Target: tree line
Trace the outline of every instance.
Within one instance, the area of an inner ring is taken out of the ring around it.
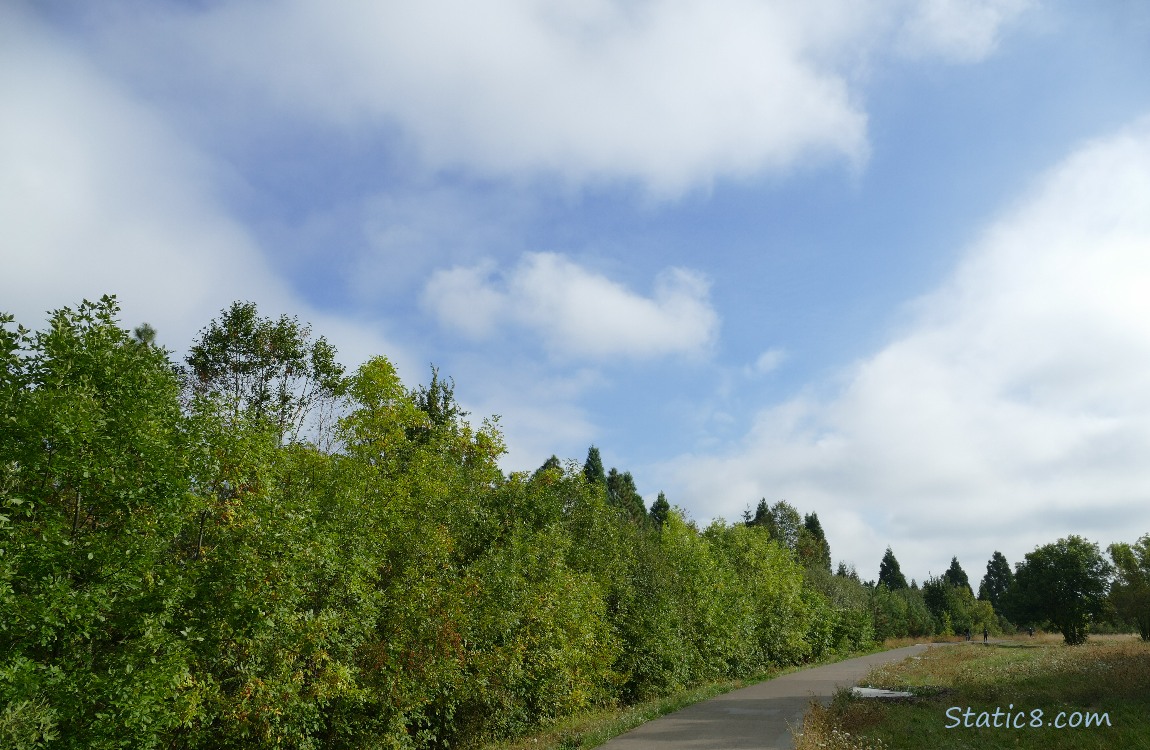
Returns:
[[[582,464],[552,457],[535,471],[505,474],[496,463],[505,450],[496,419],[473,424],[454,398],[454,381],[432,368],[429,384],[407,389],[384,356],[346,373],[329,342],[292,317],[262,318],[252,303],[234,303],[203,329],[183,362],[175,363],[149,326],[122,329],[114,297],[55,311],[45,329],[33,331],[0,317],[0,673],[0,746],[22,748],[377,748],[468,747],[488,738],[513,737],[590,708],[636,702],[709,680],[745,676],[859,649],[887,636],[945,631],[998,608],[926,595],[932,584],[892,587],[889,572],[869,586],[844,565],[832,574],[830,550],[817,515],[764,500],[738,524],[717,520],[701,528],[662,495],[647,509],[630,472],[605,468],[595,446]],[[1147,540],[1113,550],[1118,571],[1146,569]],[[1144,603],[1144,579],[1121,575],[1106,601]],[[1030,590],[1020,568],[1007,590],[1022,603]]]
[[[1108,546],[1108,561],[1097,544],[1074,535],[1038,547],[1012,568],[1002,553],[996,550],[988,562],[976,598],[968,577],[955,556],[942,576],[929,576],[921,586],[912,579],[909,586],[892,551],[888,546],[880,564],[878,580],[867,585],[872,591],[876,633],[886,637],[902,635],[962,635],[985,630],[997,634],[1038,627],[1060,633],[1068,645],[1084,644],[1092,627],[1119,632],[1137,632],[1143,640],[1150,640],[1150,535],[1144,535],[1135,544],[1115,543]],[[839,575],[848,574],[840,564]]]

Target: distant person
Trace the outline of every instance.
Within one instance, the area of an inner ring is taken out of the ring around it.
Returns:
[[[983,634],[984,640],[984,644],[988,644],[988,635],[989,635],[987,626],[984,625]]]
[[[972,639],[972,633],[970,627],[967,627],[965,633],[965,637],[968,642]]]
[[[1034,629],[1032,626],[1028,628],[1028,632],[1030,637],[1033,638],[1034,634]]]

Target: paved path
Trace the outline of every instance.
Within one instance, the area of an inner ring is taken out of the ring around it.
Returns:
[[[726,750],[730,749],[785,750],[792,748],[790,725],[799,726],[811,697],[830,698],[838,686],[853,685],[864,677],[875,666],[896,661],[925,652],[927,645],[914,645],[799,671],[721,695],[651,721],[600,746],[606,750]]]

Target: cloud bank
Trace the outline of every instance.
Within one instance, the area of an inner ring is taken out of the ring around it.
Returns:
[[[697,515],[735,518],[749,501],[786,498],[802,509],[818,511],[838,556],[855,561],[866,576],[876,574],[879,550],[891,543],[909,576],[941,571],[955,553],[973,575],[996,548],[1015,561],[1035,546],[1075,532],[1106,544],[1150,532],[1150,463],[1150,393],[1145,384],[1150,361],[1150,118],[1116,135],[1087,145],[1041,179],[1034,191],[987,230],[946,284],[911,305],[905,330],[880,351],[849,368],[832,397],[806,393],[760,413],[740,445],[723,454],[684,456],[663,468],[686,488],[683,500]],[[964,538],[961,549],[938,549],[939,540]]]
[[[162,345],[183,348],[222,309],[235,300],[255,300],[266,314],[297,313],[339,346],[352,363],[382,351],[402,360],[406,355],[365,324],[320,313],[301,301],[267,263],[257,242],[217,197],[234,178],[227,168],[182,138],[160,114],[72,50],[61,39],[14,6],[0,7],[0,165],[0,246],[5,270],[0,275],[0,308],[31,328],[41,328],[49,310],[110,294],[117,295],[123,307],[122,323],[129,328],[146,320],[157,328]]]
[[[478,4],[448,0],[402,3],[240,0],[197,10],[184,8],[142,13],[132,5],[108,31],[109,47],[137,77],[151,78],[156,61],[210,80],[212,90],[229,92],[234,106],[262,106],[337,128],[396,127],[432,169],[461,167],[497,178],[555,177],[574,186],[617,179],[637,183],[653,195],[672,196],[719,179],[788,171],[808,160],[840,159],[857,166],[867,159],[867,117],[861,102],[860,73],[874,56],[901,55],[969,63],[992,54],[999,36],[1028,6],[1020,0],[852,1],[693,0],[671,3],[598,0],[563,2],[495,0]]]

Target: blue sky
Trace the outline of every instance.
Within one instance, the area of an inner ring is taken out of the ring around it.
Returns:
[[[0,306],[35,327],[50,309],[115,292],[128,327],[149,320],[177,353],[232,299],[253,299],[266,314],[295,313],[337,344],[349,365],[386,353],[410,385],[427,381],[430,362],[457,380],[457,395],[477,420],[498,413],[508,444],[506,470],[534,469],[552,454],[580,461],[594,442],[608,465],[632,472],[649,503],[660,490],[697,520],[734,519],[762,496],[820,514],[835,556],[872,578],[888,544],[911,577],[942,571],[955,554],[975,579],[995,549],[1015,562],[1036,545],[1076,532],[1104,545],[1150,533],[1150,390],[1150,74],[1150,10],[1140,2],[1071,3],[1018,0],[589,2],[392,3],[253,0],[182,2],[7,2],[0,11]]]

